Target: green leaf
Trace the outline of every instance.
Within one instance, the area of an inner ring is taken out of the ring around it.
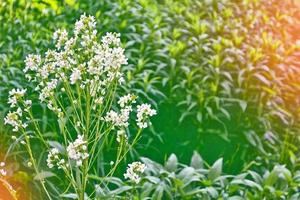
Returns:
[[[240,100],[239,103],[240,106],[243,112],[245,112],[245,111],[247,107],[247,102],[245,101]]]
[[[233,197],[229,197],[228,200],[244,200],[244,198],[240,196],[231,196]]]
[[[48,142],[50,146],[59,150],[59,152],[63,153],[64,151],[65,153],[65,148],[62,146],[64,145],[62,145],[56,141],[48,141]]]
[[[223,162],[223,158],[218,159],[216,162],[215,162],[211,168],[208,173],[208,178],[213,181],[221,175],[222,171]]]
[[[49,171],[43,171],[41,172],[40,172],[37,174],[36,175],[34,178],[34,180],[45,180],[43,179],[51,177],[56,176],[55,174]]]
[[[112,194],[113,194],[117,195],[132,189],[132,186],[122,186],[110,192]]]
[[[165,165],[166,170],[170,172],[173,172],[177,170],[178,160],[175,154],[171,154],[167,161]]]
[[[195,151],[194,150],[193,155],[191,159],[190,166],[194,168],[195,169],[202,169],[203,167],[203,160],[199,153]]]
[[[234,180],[230,183],[232,184],[243,185],[250,187],[248,188],[255,188],[259,190],[259,191],[263,191],[263,188],[258,184],[253,181],[245,179],[236,179],[238,180]]]
[[[267,175],[265,181],[265,185],[269,186],[273,186],[277,181],[279,179],[280,175],[285,175],[283,176],[287,179],[290,179],[291,175],[290,171],[283,166],[282,165],[278,165],[276,166],[275,166],[271,172]]]
[[[69,194],[64,194],[60,195],[60,197],[72,199],[78,199],[78,195],[74,193],[67,193]]]
[[[161,200],[163,196],[164,188],[162,184],[158,185],[152,197],[153,200]]]
[[[190,167],[184,167],[186,168],[182,169],[178,175],[178,178],[182,180],[185,183],[189,182],[192,178],[194,174],[195,170],[194,168]]]

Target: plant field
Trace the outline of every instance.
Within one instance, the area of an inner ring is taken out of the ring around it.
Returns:
[[[0,0],[0,199],[9,200],[73,199],[84,200],[104,199],[145,200],[192,200],[196,199],[239,200],[300,200],[300,2],[296,0],[40,0]]]

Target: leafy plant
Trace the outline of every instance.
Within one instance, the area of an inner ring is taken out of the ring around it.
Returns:
[[[40,123],[33,115],[41,108],[26,96],[26,91],[29,95],[33,92],[32,88],[20,89],[12,89],[9,93],[8,103],[11,109],[4,119],[5,123],[13,127],[12,131],[18,133],[14,138],[27,150],[29,157],[28,166],[33,168],[36,174],[34,179],[39,181],[48,199],[54,199],[58,197],[84,199],[88,196],[92,198],[95,191],[91,188],[93,184],[89,180],[90,175],[101,174],[105,177],[111,177],[120,163],[141,137],[141,131],[149,126],[148,118],[156,114],[155,110],[148,104],[137,105],[137,109],[132,108],[137,96],[131,94],[119,95],[123,92],[118,90],[118,86],[125,81],[120,70],[122,65],[127,64],[127,60],[124,54],[124,50],[121,46],[119,35],[115,33],[108,33],[98,41],[95,18],[84,14],[75,24],[74,30],[70,37],[68,32],[63,29],[59,29],[54,33],[55,49],[46,51],[45,56],[29,54],[26,58],[24,72],[26,78],[37,86],[33,89],[38,92],[39,104],[47,107],[47,112],[52,111],[54,120],[52,125]],[[61,186],[54,188],[54,182],[48,179],[59,174],[63,174],[65,179],[57,181]],[[136,126],[129,130],[130,117],[136,109]],[[55,167],[56,171],[43,170],[44,153],[48,153],[47,158],[47,166],[51,169]],[[43,151],[38,155],[34,153],[35,144],[39,145],[38,151]],[[113,160],[110,169],[105,166],[109,159]],[[47,187],[47,184],[52,187],[53,195]],[[115,155],[107,158],[106,153]],[[132,134],[133,130],[136,130],[136,134]],[[128,178],[132,178],[129,173]]]
[[[291,171],[284,166],[276,164],[272,170],[258,170],[260,171],[247,170],[241,174],[233,175],[224,174],[222,170],[223,165],[222,158],[217,160],[212,166],[208,166],[206,162],[202,160],[201,156],[195,151],[189,165],[180,164],[174,154],[169,157],[164,166],[147,158],[140,158],[147,166],[143,180],[138,184],[127,183],[118,178],[110,178],[108,181],[113,185],[117,185],[118,189],[112,190],[107,187],[99,193],[99,198],[108,197],[118,199],[172,199],[227,199],[231,200],[236,199],[298,199],[300,194],[300,187],[299,170]]]

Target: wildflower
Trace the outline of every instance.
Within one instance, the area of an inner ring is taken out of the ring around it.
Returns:
[[[58,149],[54,148],[52,148],[48,154],[47,161],[47,165],[49,168],[53,168],[54,166],[54,164],[53,164],[56,158],[57,159],[58,159],[58,155],[59,153]]]
[[[30,100],[25,100],[24,103],[27,107],[31,107],[32,103],[32,101]]]
[[[73,50],[71,49],[75,46],[76,42],[76,38],[73,37],[68,40],[66,42],[64,47],[65,51],[69,52]],[[73,64],[76,64],[76,62],[73,62]]]
[[[41,62],[41,57],[40,55],[36,55],[30,54],[26,57],[25,61],[25,65],[26,65],[23,71],[26,73],[27,72],[30,70],[32,71],[36,71],[37,70],[39,65]]]
[[[13,112],[9,111],[9,112],[4,119],[4,124],[8,124],[12,126],[13,127],[13,131],[16,132],[18,131],[21,126],[22,128],[22,121],[20,119],[21,115],[22,117],[22,112],[20,108],[18,108],[18,110]]]
[[[64,29],[58,29],[58,30],[54,32],[53,37],[53,39],[57,41],[56,46],[59,50],[61,48],[68,39],[68,32]]]
[[[150,116],[150,117],[157,114],[156,110],[152,109],[151,110],[151,105],[149,104],[141,104],[143,105],[138,105],[137,108],[137,124],[139,128],[147,128],[149,124],[150,123],[145,122],[148,117]]]
[[[0,175],[2,176],[6,176],[7,175],[7,171],[3,168],[5,167],[5,162],[0,162]]]
[[[134,162],[130,164],[129,164],[127,168],[126,173],[124,175],[125,178],[128,179],[129,179],[137,184],[139,183],[141,179],[140,175],[145,171],[146,167],[146,165],[140,162]]]
[[[43,79],[47,79],[49,76],[51,74],[55,72],[55,63],[48,63],[44,65],[38,70],[39,75],[38,73],[38,75]]]
[[[90,60],[87,64],[88,68],[87,70],[90,74],[95,75],[101,75],[104,71],[103,63],[104,61],[104,56],[102,54],[104,53],[100,52],[102,53],[97,54],[91,59]]]
[[[74,69],[70,77],[70,82],[71,84],[75,84],[78,80],[81,80],[81,71],[80,70],[76,68],[77,69]]]
[[[76,164],[79,168],[82,165],[83,161],[89,157],[89,155],[87,151],[87,143],[84,139],[82,135],[78,135],[77,139],[72,143],[69,144],[67,148],[68,157],[76,162]]]
[[[57,79],[52,79],[51,81],[47,82],[46,87],[43,88],[40,93],[39,98],[42,102],[46,100],[48,97],[53,96],[54,92],[54,89],[57,87],[58,81]]]
[[[124,96],[123,96],[119,98],[118,103],[122,109],[124,107],[130,103],[134,103],[136,102],[135,99],[138,98],[134,95],[129,94]]]
[[[110,122],[114,125],[112,126],[116,126],[123,127],[121,126],[127,127],[129,125],[129,121],[128,123],[130,112],[132,111],[132,107],[130,106],[126,106],[125,108],[121,109],[120,113],[118,113],[112,110],[107,113],[104,119],[106,122]]]
[[[47,158],[47,166],[50,168],[54,168],[52,167],[57,166],[58,168],[59,169],[67,167],[69,165],[66,165],[65,160],[61,158],[59,151],[57,148],[52,148],[49,152]]]
[[[128,144],[128,138],[126,134],[125,130],[121,129],[123,130],[118,130],[117,133],[117,139],[116,139],[118,143],[119,143],[124,140],[126,144],[127,142]]]
[[[102,103],[103,105],[103,97],[98,97],[100,98],[95,99],[95,104],[101,105]]]
[[[18,101],[19,100],[25,95],[26,91],[26,89],[11,89],[13,90],[9,91],[9,97],[8,102],[10,105],[10,107],[15,107]]]
[[[81,14],[80,20],[78,20],[75,24],[75,28],[74,32],[75,36],[76,36],[84,31],[89,30],[93,30],[96,26],[96,24],[94,16],[86,16],[85,12],[82,16]]]
[[[118,45],[119,47],[121,43],[120,38],[120,34],[118,33],[113,33],[109,32],[102,38],[101,42],[106,46],[113,45],[118,47]]]

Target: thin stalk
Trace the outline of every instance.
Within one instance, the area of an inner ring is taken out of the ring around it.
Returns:
[[[26,144],[26,148],[29,154],[31,162],[32,162],[34,169],[37,175],[38,173],[39,175],[39,172],[34,158],[32,153],[29,137],[25,131],[24,129],[23,132],[25,136],[24,139],[25,137]],[[43,183],[45,182],[44,179],[39,179],[43,189],[45,192],[49,200],[53,200],[52,199],[46,188],[45,184]]]

